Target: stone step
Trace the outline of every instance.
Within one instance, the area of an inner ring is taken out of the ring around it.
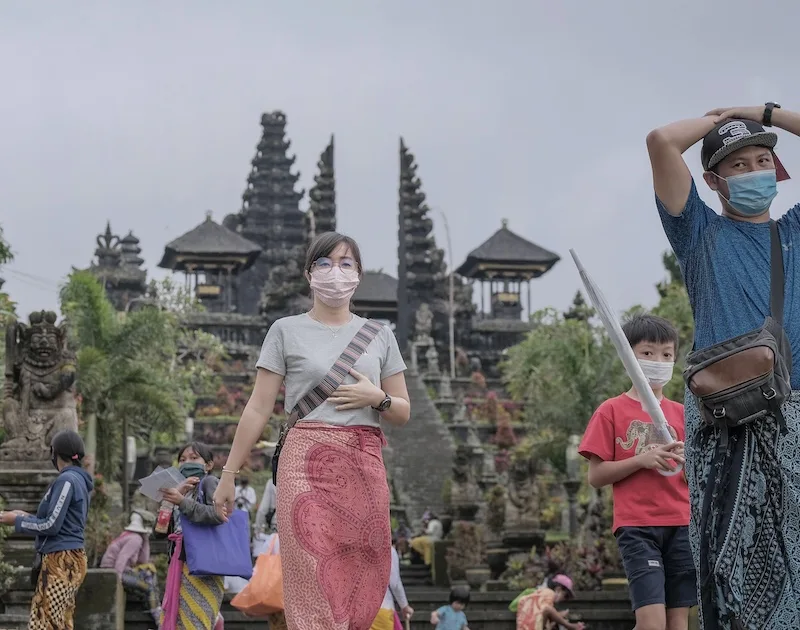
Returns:
[[[420,375],[410,370],[406,374],[406,378],[411,405],[411,418],[405,427],[384,426],[384,429],[391,452],[390,461],[390,473],[403,493],[410,521],[419,519],[425,509],[442,510],[442,491],[445,481],[451,477],[454,453],[454,442],[445,423],[428,395],[427,389]]]

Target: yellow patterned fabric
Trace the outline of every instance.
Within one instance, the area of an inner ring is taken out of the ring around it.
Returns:
[[[372,624],[370,630],[394,630],[394,611],[389,609],[381,608]]]
[[[224,580],[222,576],[194,576],[189,574],[188,564],[183,563],[180,587],[180,600],[177,624],[177,630],[213,630],[217,621],[224,593]]]
[[[83,549],[53,552],[42,556],[42,566],[32,600],[29,624],[29,630],[74,630],[74,619],[76,595],[87,573],[87,559]]]

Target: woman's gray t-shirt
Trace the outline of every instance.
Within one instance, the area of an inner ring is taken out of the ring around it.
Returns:
[[[284,376],[285,390],[284,406],[288,413],[305,394],[318,385],[362,326],[367,320],[354,314],[351,321],[340,328],[328,327],[305,314],[281,318],[272,324],[265,338],[256,366]],[[354,369],[365,376],[376,385],[380,386],[381,381],[406,369],[396,338],[390,329],[385,325],[368,346],[366,351],[354,365]],[[335,425],[362,426],[380,426],[379,413],[370,407],[355,410],[337,411],[331,402],[326,401],[304,419]],[[357,381],[349,374],[342,384],[352,384]]]

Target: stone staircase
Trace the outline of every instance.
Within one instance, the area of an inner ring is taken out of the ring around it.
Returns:
[[[412,367],[406,373],[406,378],[411,408],[410,422],[404,427],[383,426],[391,452],[387,458],[387,465],[395,487],[399,492],[411,525],[420,518],[427,507],[439,512],[442,508],[442,491],[444,482],[451,477],[455,445],[451,434],[428,394],[424,381]]]

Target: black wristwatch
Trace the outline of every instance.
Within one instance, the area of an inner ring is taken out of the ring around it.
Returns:
[[[377,406],[372,408],[380,413],[385,411],[389,409],[391,405],[392,401],[391,397],[387,394],[385,394],[385,397],[381,403]]]
[[[778,104],[773,102],[766,102],[762,122],[765,127],[772,127],[772,114],[774,109],[779,109],[782,107]]]

